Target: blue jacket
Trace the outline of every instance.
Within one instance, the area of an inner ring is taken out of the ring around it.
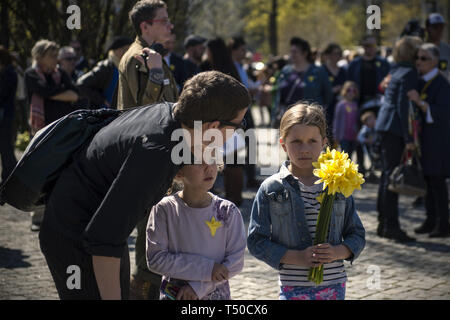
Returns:
[[[420,111],[423,117],[422,124],[422,130],[420,136],[421,140],[422,162],[424,173],[427,175],[434,175],[450,177],[450,89],[450,85],[447,80],[442,74],[438,74],[425,91],[426,96],[425,101],[429,103],[431,115],[433,119],[433,123],[427,123],[425,114]],[[419,93],[424,86],[425,83],[422,79],[419,84]]]
[[[309,231],[298,181],[293,176],[287,168],[290,161],[286,161],[281,167],[280,171],[264,181],[257,192],[252,208],[247,241],[248,248],[251,254],[276,269],[280,269],[280,261],[288,249],[303,250],[314,244]],[[341,194],[337,194],[333,206],[328,242],[333,245],[345,244],[353,254],[348,260],[352,261],[358,257],[365,245],[365,230],[356,212],[353,197],[346,198]]]
[[[303,100],[311,102],[315,102],[327,109],[333,98],[331,85],[327,73],[323,67],[319,67],[313,64],[312,63],[303,76],[302,82],[304,82],[303,93]],[[281,99],[281,92],[282,82],[285,81],[294,70],[292,65],[287,65],[282,70],[277,82],[277,88],[275,104],[275,109],[277,109]]]
[[[347,80],[353,81],[357,84],[360,89],[361,87],[361,71],[363,59],[362,57],[358,57],[353,60],[348,66],[347,71]],[[390,70],[390,65],[388,61],[380,56],[375,56],[376,76],[376,81],[377,87],[382,80],[386,77]]]
[[[407,92],[413,89],[417,89],[418,83],[418,73],[412,65],[404,63],[399,63],[395,69],[391,73],[391,79],[385,93],[384,100],[378,114],[375,129],[379,132],[388,132],[403,138],[406,143],[412,142],[414,138],[409,134],[408,121],[408,115],[410,106],[410,102],[407,96]]]

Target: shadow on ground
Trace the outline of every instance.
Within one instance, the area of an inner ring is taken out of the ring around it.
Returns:
[[[21,250],[5,248],[4,247],[0,247],[0,268],[12,269],[21,268],[26,268],[31,266],[32,265],[24,260],[30,257],[28,256],[23,254]]]

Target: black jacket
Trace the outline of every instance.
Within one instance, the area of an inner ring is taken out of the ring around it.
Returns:
[[[106,59],[97,63],[97,65],[91,70],[80,77],[77,81],[77,85],[83,98],[87,98],[89,102],[89,108],[94,109],[102,107],[105,105],[105,92],[111,83],[115,69],[117,69],[112,61],[108,59]],[[111,105],[112,108],[116,109],[117,105],[117,88],[118,80],[115,87],[115,88]]]
[[[425,114],[420,111],[422,118],[421,145],[423,170],[425,174],[439,176],[450,177],[450,89],[450,85],[447,80],[442,74],[438,74],[438,76],[432,80],[430,84],[425,91],[426,96],[425,100],[430,106],[430,110],[433,123],[427,123]],[[421,80],[419,83],[419,93],[425,85],[425,81]]]
[[[28,98],[30,102],[33,94],[37,94],[44,99],[44,107],[45,125],[49,124],[54,121],[68,114],[76,109],[70,102],[49,99],[53,96],[68,90],[72,90],[78,93],[78,89],[73,84],[70,77],[66,72],[59,68],[58,69],[61,74],[61,80],[59,85],[56,85],[51,75],[46,75],[46,83],[43,82],[34,68],[28,68],[25,73],[25,81],[28,92]]]
[[[171,161],[171,150],[178,143],[171,140],[172,131],[182,126],[172,116],[171,110],[174,104],[162,103],[147,106],[127,111],[97,133],[92,140],[74,156],[74,160],[57,181],[46,206],[45,216],[50,227],[77,241],[83,241],[85,250],[91,255],[121,257],[129,236],[136,225],[153,206],[161,200],[170,186],[173,178],[180,168]]]
[[[14,114],[14,99],[16,94],[17,82],[18,81],[17,74],[14,69],[13,65],[9,65],[4,67],[4,68],[0,73],[0,123],[3,118],[12,118]]]

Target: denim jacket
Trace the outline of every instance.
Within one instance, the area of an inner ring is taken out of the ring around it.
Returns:
[[[253,204],[250,221],[247,242],[248,248],[251,254],[276,269],[280,269],[280,261],[288,249],[303,250],[314,244],[309,231],[303,202],[298,182],[287,168],[290,161],[286,161],[281,167],[280,171],[264,181],[258,191]],[[345,244],[353,254],[347,260],[353,262],[362,251],[365,245],[365,230],[355,209],[353,197],[346,198],[341,194],[337,194],[333,204],[333,208],[330,226],[328,243],[334,245]]]

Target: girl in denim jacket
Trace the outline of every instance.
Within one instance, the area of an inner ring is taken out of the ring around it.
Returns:
[[[315,231],[320,204],[316,199],[321,193],[323,188],[322,184],[313,184],[318,178],[314,176],[312,163],[316,161],[326,144],[326,121],[322,108],[317,105],[299,103],[288,110],[282,118],[280,128],[280,143],[290,159],[281,166],[280,171],[264,181],[258,191],[253,204],[247,242],[250,253],[279,271],[280,299],[285,300],[303,299],[307,300],[330,299],[345,299],[345,285],[347,278],[343,262],[344,259],[352,262],[359,256],[365,245],[365,230],[355,210],[353,197],[346,198],[341,194],[337,194],[333,206],[333,211],[328,234],[328,242],[313,246]],[[318,286],[308,280],[309,268],[324,265],[324,281]]]

